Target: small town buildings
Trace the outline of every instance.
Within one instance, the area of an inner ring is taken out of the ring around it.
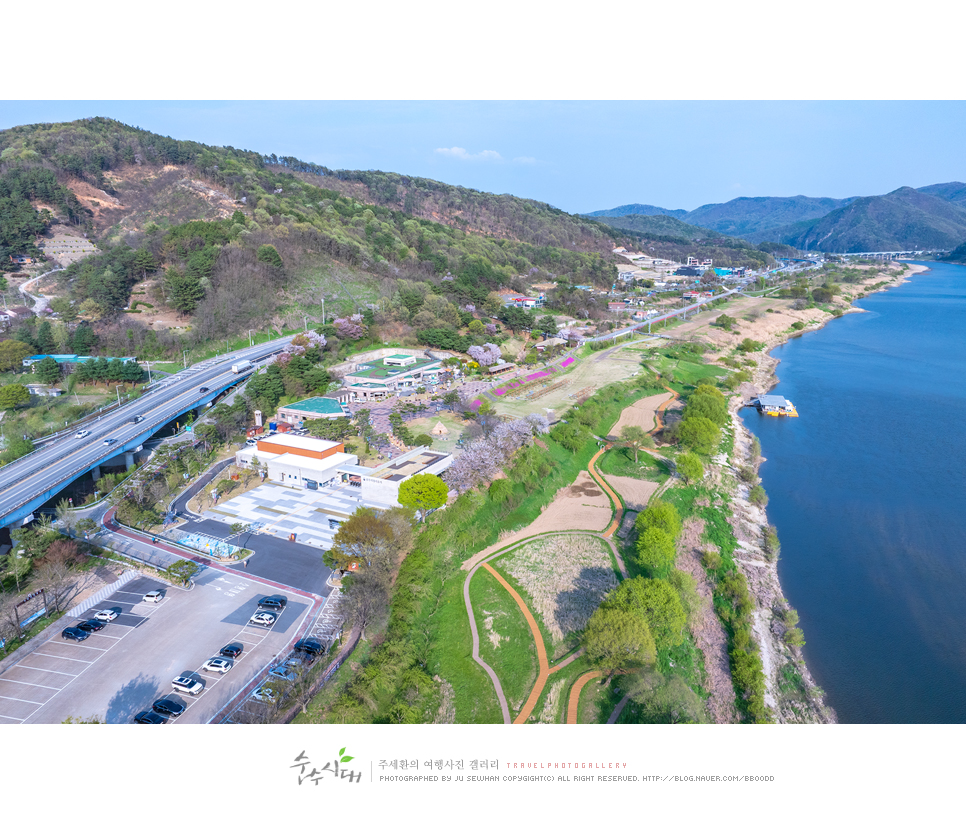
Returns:
[[[287,486],[316,490],[346,486],[359,489],[358,494],[362,500],[388,507],[398,505],[399,484],[420,473],[441,474],[453,462],[450,454],[420,448],[410,451],[375,468],[360,466],[356,455],[345,452],[344,443],[303,436],[281,434],[258,439],[254,447],[249,446],[236,453],[236,466],[243,469],[252,467],[255,459],[259,469],[266,474],[266,479]]]
[[[20,265],[28,265],[34,263],[34,258],[24,255],[10,255],[9,258],[10,262]]]
[[[278,411],[278,420],[291,424],[297,425],[309,420],[332,419],[349,416],[349,412],[342,404],[337,397],[331,397],[327,395],[309,398],[286,406],[280,407]]]
[[[509,362],[500,362],[487,368],[488,373],[492,376],[502,374],[516,367],[516,364]]]
[[[627,309],[627,301],[618,301],[616,302],[608,302],[608,311],[615,312],[623,311]]]
[[[568,342],[567,340],[559,337],[549,337],[535,345],[536,350],[540,352],[550,349],[567,346]]]
[[[58,397],[65,393],[60,389],[55,387],[51,387],[44,384],[29,383],[25,385],[31,396],[44,397]]]
[[[698,258],[689,256],[687,262],[687,266],[699,267],[704,269],[713,268],[713,259],[711,258],[700,260]]]
[[[385,357],[372,359],[358,365],[346,373],[343,378],[343,388],[339,392],[348,396],[348,400],[357,401],[380,400],[403,391],[415,391],[418,387],[437,386],[441,365],[441,359],[407,354],[393,354]]]

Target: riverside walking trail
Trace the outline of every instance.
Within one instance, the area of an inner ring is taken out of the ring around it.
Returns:
[[[613,448],[613,443],[607,443],[588,461],[587,470],[594,481],[609,498],[613,518],[602,532],[583,530],[540,532],[517,538],[505,546],[496,550],[489,549],[464,563],[469,572],[465,580],[463,594],[471,630],[473,660],[485,670],[493,683],[505,724],[522,724],[527,722],[542,694],[551,675],[568,665],[584,653],[583,649],[574,652],[554,666],[550,666],[545,643],[536,618],[519,592],[489,563],[535,540],[556,536],[585,535],[601,539],[608,545],[623,579],[628,578],[628,571],[612,538],[621,525],[624,509],[622,498],[610,487],[596,468],[597,461],[604,453]],[[538,675],[529,695],[516,717],[512,718],[503,688],[496,671],[481,658],[479,633],[470,597],[470,582],[480,566],[485,568],[510,595],[522,612],[533,637],[538,663]],[[576,724],[581,690],[591,680],[602,675],[601,671],[590,671],[578,677],[572,685],[567,709],[566,724]],[[679,394],[665,385],[670,396],[654,410],[654,425],[649,434],[655,433],[664,426],[663,414],[669,405],[679,398]],[[629,699],[626,695],[617,705],[607,722],[615,723]],[[647,450],[653,455],[664,458],[654,450]]]

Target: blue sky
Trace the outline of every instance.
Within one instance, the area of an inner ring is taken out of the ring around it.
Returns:
[[[652,101],[228,101],[0,101],[0,127],[101,115],[173,137],[297,157],[333,168],[377,169],[422,176],[481,190],[539,199],[570,212],[591,211],[633,202],[688,209],[741,196],[849,196],[885,193],[900,187],[966,180],[966,102]]]

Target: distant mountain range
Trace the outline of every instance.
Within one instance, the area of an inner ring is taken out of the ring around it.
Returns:
[[[953,249],[966,241],[966,183],[951,182],[918,188],[902,187],[886,195],[840,199],[804,197],[740,197],[726,203],[704,205],[692,211],[668,210],[651,205],[627,205],[586,215],[617,227],[635,229],[633,216],[650,217],[663,216],[675,218],[692,226],[746,239],[750,242],[779,242],[799,249],[847,253],[896,250]]]

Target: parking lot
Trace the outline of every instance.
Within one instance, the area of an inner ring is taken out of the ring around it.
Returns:
[[[194,589],[188,591],[145,577],[135,578],[82,616],[89,619],[100,609],[119,608],[119,616],[81,642],[62,639],[60,631],[81,619],[65,620],[42,645],[0,675],[0,723],[60,723],[69,717],[86,718],[93,715],[105,723],[130,723],[138,712],[151,709],[152,702],[163,697],[185,703],[186,711],[170,723],[205,723],[237,699],[254,677],[279,654],[285,654],[312,603],[308,599],[288,594],[288,603],[270,628],[248,623],[261,596],[278,593],[250,578],[209,568],[197,576]],[[230,671],[222,675],[202,670],[203,663],[229,643],[239,643],[243,649]],[[201,682],[204,690],[194,696],[172,691],[171,679],[187,673]],[[156,604],[143,601],[144,593],[159,588],[164,590],[164,598]]]

